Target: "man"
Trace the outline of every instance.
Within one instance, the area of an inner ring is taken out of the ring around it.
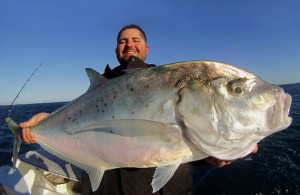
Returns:
[[[118,34],[117,40],[116,55],[120,65],[113,69],[107,66],[103,75],[108,79],[111,79],[122,75],[126,73],[126,69],[137,68],[147,68],[155,65],[146,64],[145,61],[149,51],[149,47],[147,44],[147,40],[146,35],[140,27],[136,25],[127,25],[122,28]],[[101,182],[100,186],[97,191],[93,193],[94,194],[109,194],[116,195],[120,194],[125,195],[148,194],[152,194],[151,180],[156,168],[136,169],[138,168],[121,168],[123,169],[118,169],[106,171]],[[154,194],[160,195],[177,194],[191,194],[192,179],[189,173],[188,164],[181,164],[178,168],[171,180],[161,189]],[[26,143],[37,143],[34,135],[27,127],[35,125],[49,114],[45,113],[39,113],[28,121],[19,125],[22,129],[23,138]],[[209,157],[204,161],[219,167],[230,164],[230,161],[224,161]],[[83,187],[83,194],[92,194],[87,174],[84,174],[82,183]]]

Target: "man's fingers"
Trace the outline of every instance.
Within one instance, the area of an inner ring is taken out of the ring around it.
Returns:
[[[219,167],[223,167],[223,166],[231,164],[233,161],[230,161],[220,160],[216,158],[212,157],[208,157],[204,160],[206,160],[206,162],[212,165]]]
[[[22,139],[23,139],[25,143],[30,144],[36,143],[36,138],[34,134],[33,134],[29,128],[23,128],[22,131]]]
[[[49,115],[49,113],[42,112],[32,117],[32,118],[25,122],[19,124],[20,128],[22,128],[22,138],[24,141],[25,142],[29,144],[36,143],[36,138],[35,134],[31,131],[29,127],[37,125],[37,124]]]
[[[41,113],[40,113],[32,117],[32,118],[25,122],[19,124],[20,127],[23,128],[24,128],[36,125],[42,120],[48,116],[50,114],[48,113],[43,112]]]
[[[257,153],[258,151],[258,145],[256,143],[256,146],[252,152],[253,153]]]

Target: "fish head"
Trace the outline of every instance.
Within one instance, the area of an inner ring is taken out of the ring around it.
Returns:
[[[246,156],[253,151],[259,141],[271,134],[284,129],[290,125],[292,120],[289,116],[289,112],[291,104],[291,96],[285,93],[281,87],[267,83],[253,74],[233,66],[217,62],[203,61],[194,67],[194,72],[188,76],[186,80],[182,82],[181,88],[179,93],[178,110],[185,134],[188,139],[202,151],[216,158],[226,160],[232,160]]]

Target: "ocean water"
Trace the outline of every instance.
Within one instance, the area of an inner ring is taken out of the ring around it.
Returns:
[[[290,113],[293,119],[291,126],[287,129],[272,135],[268,137],[259,143],[259,150],[257,154],[250,155],[243,159],[237,160],[230,165],[222,168],[217,168],[209,165],[193,166],[191,172],[194,181],[193,190],[193,194],[226,195],[238,195],[242,194],[257,195],[265,195],[300,194],[300,83],[298,84],[282,85],[286,92],[292,95],[293,101]],[[22,105],[15,105],[11,117],[17,122],[22,122],[27,120],[32,116],[40,112],[52,112],[65,104],[65,102],[57,103],[32,104]],[[11,160],[13,144],[13,137],[5,124],[0,131],[0,166],[8,164],[11,164]],[[37,145],[32,145],[22,144],[20,154],[38,147]],[[7,115],[8,106],[0,106],[0,121]]]

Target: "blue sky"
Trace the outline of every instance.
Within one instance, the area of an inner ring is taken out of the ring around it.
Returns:
[[[121,0],[0,0],[0,105],[10,104],[22,86],[33,71],[40,63],[45,62],[28,84],[15,104],[28,103],[64,101],[72,100],[85,92],[90,83],[83,68],[90,67],[102,73],[106,64],[113,66],[118,65],[114,51],[116,44],[116,36],[120,28],[127,24],[134,23],[143,27],[147,34],[150,51],[147,62],[159,65],[181,61],[201,59],[213,60],[233,64],[260,76],[266,81],[277,84],[295,83],[300,81],[300,0],[294,0],[285,1],[279,0],[255,0],[249,1],[227,0],[188,0],[184,1],[164,0]]]

